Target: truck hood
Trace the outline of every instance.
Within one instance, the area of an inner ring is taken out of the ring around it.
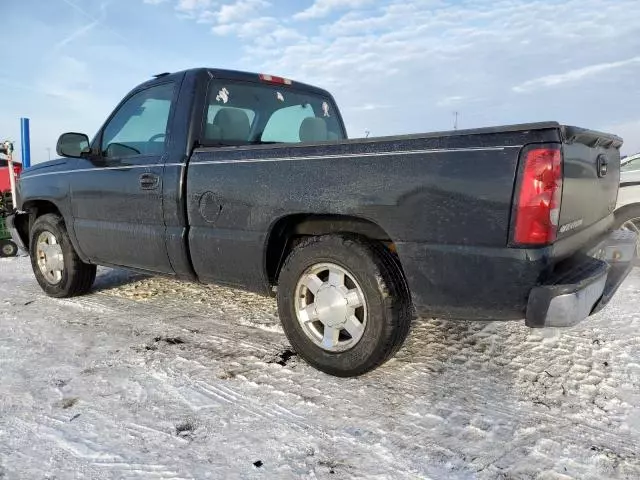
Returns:
[[[68,159],[62,158],[57,158],[59,159],[54,159],[34,165],[22,171],[21,178],[27,178],[32,175],[37,173],[38,174],[43,173],[49,171],[54,171],[58,170],[63,169],[68,165]]]

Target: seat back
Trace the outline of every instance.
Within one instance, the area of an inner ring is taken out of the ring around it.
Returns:
[[[239,109],[227,108],[222,108],[217,113],[214,118],[212,123],[208,123],[206,128],[205,135],[208,140],[221,141],[248,141],[251,129],[249,118],[245,112]]]

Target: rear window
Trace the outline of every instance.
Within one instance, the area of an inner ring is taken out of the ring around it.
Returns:
[[[307,92],[296,91],[290,86],[231,81],[227,83],[216,81],[211,84],[208,96],[203,138],[203,145],[239,145],[269,143],[291,143],[314,142],[345,139],[344,133],[334,105],[330,98]]]

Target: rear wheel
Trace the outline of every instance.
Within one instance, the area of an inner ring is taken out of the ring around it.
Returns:
[[[408,290],[397,259],[383,246],[357,237],[330,235],[307,239],[292,250],[280,273],[278,284],[278,304],[280,317],[287,337],[298,354],[314,367],[328,374],[345,377],[363,374],[382,364],[399,349],[407,336],[412,318],[412,307]]]
[[[9,240],[0,241],[0,257],[13,257],[17,255],[18,251],[18,247],[13,241]]]
[[[95,279],[96,273],[96,266],[87,264],[80,260],[70,240],[63,219],[57,214],[47,214],[40,217],[35,221],[30,234],[30,254],[32,266],[35,276],[42,289],[50,296],[60,298],[81,295],[89,291]]]

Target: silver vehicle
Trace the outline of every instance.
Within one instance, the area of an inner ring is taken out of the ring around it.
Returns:
[[[621,162],[621,174],[620,187],[615,215],[616,216],[617,226],[640,233],[640,153],[625,158]],[[640,253],[640,240],[637,248]]]
[[[635,169],[636,170],[640,169],[640,153],[638,153],[633,155],[625,157],[621,159],[621,167],[622,171],[628,170],[627,171]]]

